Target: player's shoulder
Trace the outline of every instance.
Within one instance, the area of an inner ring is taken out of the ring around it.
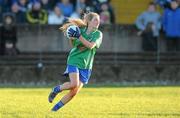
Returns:
[[[102,33],[102,31],[98,29],[97,28],[96,32],[101,33]]]
[[[95,32],[96,35],[102,36],[103,35],[102,30],[101,32],[98,28]]]

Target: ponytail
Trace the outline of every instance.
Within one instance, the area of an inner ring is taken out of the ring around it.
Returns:
[[[93,12],[88,12],[90,13],[85,14],[83,20],[81,19],[74,19],[70,18],[67,23],[65,23],[62,27],[58,28],[63,31],[64,32],[65,32],[67,28],[71,25],[75,25],[79,27],[87,27],[88,26],[88,22],[92,20],[94,16],[95,18],[95,16],[98,17],[100,16],[98,14]]]
[[[71,25],[75,25],[79,27],[83,27],[87,26],[85,22],[83,20],[79,19],[69,19],[67,23],[65,23],[62,27],[58,28],[63,31],[64,32],[65,32],[67,28]]]

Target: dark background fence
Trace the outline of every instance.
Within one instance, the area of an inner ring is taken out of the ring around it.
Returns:
[[[18,28],[18,41],[17,45],[19,49],[23,52],[36,52],[40,51],[47,52],[54,52],[69,51],[68,41],[67,41],[63,35],[63,33],[59,31],[59,26],[53,25],[55,26],[49,25],[19,25]],[[102,52],[142,52],[142,48],[141,43],[142,43],[141,39],[137,34],[137,30],[135,26],[133,25],[105,25],[100,27],[100,29],[103,33],[103,42],[101,48],[97,51]],[[159,39],[159,48],[161,52],[165,52],[165,42],[163,39],[163,34]]]

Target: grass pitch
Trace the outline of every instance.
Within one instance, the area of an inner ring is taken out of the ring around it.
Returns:
[[[63,108],[57,112],[50,112],[50,110],[53,106],[66,92],[59,94],[56,98],[52,104],[48,103],[47,98],[51,88],[0,88],[0,118],[180,118],[180,87],[113,87],[115,88],[109,87],[97,87],[95,88],[83,88],[81,92],[69,103]]]

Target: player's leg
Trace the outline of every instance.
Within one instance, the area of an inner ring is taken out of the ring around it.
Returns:
[[[77,95],[78,92],[79,94],[79,92],[83,86],[83,84],[84,83],[80,82],[79,86],[71,90],[70,91],[69,93],[64,96],[61,100],[64,104],[68,103],[73,97]]]
[[[81,89],[83,87],[83,83],[81,82],[80,81],[78,87],[74,88],[71,89],[69,93],[68,93],[63,97],[62,98],[52,109],[52,111],[57,111],[58,110],[66,104],[76,95],[77,95],[77,94]]]
[[[77,88],[79,85],[79,73],[71,73],[69,74],[70,82],[67,82],[61,85],[60,86],[60,87],[62,91],[65,90],[69,90],[75,88]]]
[[[48,97],[48,100],[51,104],[52,102],[58,93],[59,93],[64,90],[67,90],[75,88],[79,86],[79,73],[71,73],[69,74],[70,80],[70,82],[65,82],[64,84],[60,85],[54,87]]]

